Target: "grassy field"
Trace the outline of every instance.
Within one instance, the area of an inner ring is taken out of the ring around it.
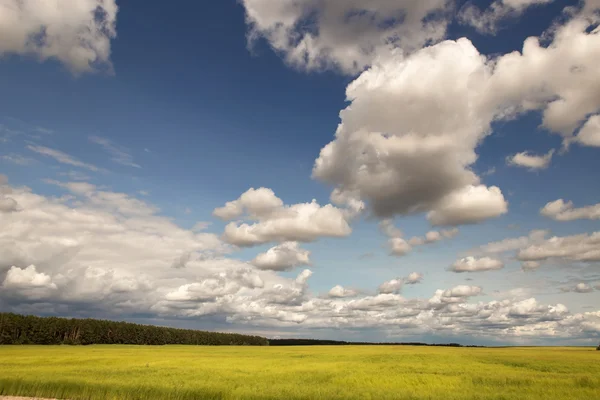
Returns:
[[[590,348],[520,348],[500,349],[385,346],[279,347],[211,347],[177,346],[147,347],[137,346],[100,345],[96,346],[0,346],[0,394],[78,399],[396,399],[502,399],[506,400],[539,399],[549,400],[572,399],[584,400],[600,399],[600,352]]]

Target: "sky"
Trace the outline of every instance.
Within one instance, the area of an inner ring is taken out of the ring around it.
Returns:
[[[463,1],[453,0],[296,0],[180,1],[176,5],[160,0],[0,0],[0,231],[0,310],[25,314],[102,318],[180,327],[286,337],[392,342],[411,341],[522,345],[593,345],[600,341],[600,160],[600,1],[528,0]]]

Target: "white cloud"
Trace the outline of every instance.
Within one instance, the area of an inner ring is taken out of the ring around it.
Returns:
[[[47,288],[56,289],[56,284],[53,283],[50,276],[43,273],[38,273],[35,265],[31,265],[28,267],[23,269],[13,266],[7,271],[2,287],[6,289],[16,288],[20,289],[41,288]]]
[[[551,131],[560,134],[568,145],[577,130],[589,115],[598,113],[600,109],[600,85],[596,66],[600,59],[600,38],[596,25],[600,18],[593,12],[600,7],[597,3],[587,1],[584,8],[571,14],[566,23],[556,26],[546,34],[546,39],[551,38],[552,42],[542,47],[539,38],[531,37],[525,40],[522,52],[515,52],[499,57],[496,62],[492,81],[487,89],[493,99],[507,106],[507,115],[534,110],[542,110],[542,126]]]
[[[116,24],[117,6],[114,0],[62,0],[58,2],[42,0],[0,0],[0,55],[7,54],[33,55],[41,61],[52,58],[61,62],[75,74],[94,71],[102,68],[112,70],[110,59],[110,42],[116,35]]]
[[[337,285],[331,289],[328,293],[329,298],[342,298],[353,297],[357,295],[358,293],[356,290],[350,289],[345,288],[339,285]]]
[[[402,279],[392,279],[392,280],[385,282],[380,285],[378,289],[379,293],[386,294],[395,293],[399,292],[402,288],[403,284],[404,283]]]
[[[349,215],[342,209],[335,207],[330,204],[321,207],[314,199],[311,203],[301,203],[288,206],[284,205],[282,200],[276,197],[272,190],[264,188],[247,190],[239,199],[229,202],[223,207],[215,209],[213,214],[218,217],[227,220],[243,217],[257,222],[252,224],[232,222],[226,226],[223,237],[226,242],[239,246],[247,247],[270,242],[280,242],[291,241],[310,242],[322,237],[346,237],[352,232],[348,222]]]
[[[455,298],[458,297],[469,297],[476,296],[480,294],[482,290],[480,287],[474,286],[459,285],[451,289],[449,289],[443,292],[443,297]]]
[[[483,11],[472,3],[468,2],[460,11],[458,15],[458,19],[461,24],[469,25],[473,27],[481,33],[495,34],[500,28],[500,23],[511,18],[516,18],[523,14],[529,7],[547,4],[554,0],[496,0],[490,4],[488,8]]]
[[[407,284],[416,284],[421,282],[423,278],[423,274],[415,272],[411,272],[404,280],[404,282]]]
[[[478,251],[479,253],[490,254],[502,253],[520,249],[532,244],[540,243],[544,241],[549,232],[545,230],[532,230],[527,236],[523,236],[516,238],[509,238],[499,241],[489,243],[479,247]]]
[[[104,170],[93,165],[81,161],[61,151],[42,146],[29,145],[26,147],[30,150],[42,155],[50,157],[61,163],[78,167],[90,170],[96,172],[104,171]]]
[[[600,147],[600,115],[592,115],[586,122],[580,130],[574,140],[585,146]]]
[[[489,187],[481,186],[469,186],[460,191],[452,193],[441,199],[438,204],[427,216],[428,220],[434,225],[449,225],[472,224],[476,223],[505,214],[508,210],[508,204],[504,198],[499,188],[495,187]]]
[[[401,1],[375,0],[367,2],[356,0],[339,1],[335,0],[316,1],[312,0],[304,0],[294,1],[286,0],[274,2],[262,0],[243,0],[249,31],[248,37],[251,44],[261,37],[265,38],[276,51],[282,54],[286,62],[293,67],[306,70],[338,69],[344,73],[353,74],[359,72],[391,48],[399,47],[409,52],[420,48],[428,42],[441,40],[446,33],[447,19],[445,13],[450,5],[444,0],[407,0]]]
[[[281,271],[290,270],[296,267],[304,265],[310,265],[310,252],[301,248],[297,242],[286,242],[271,248],[267,252],[259,254],[251,263],[258,268],[262,270],[266,270]]]
[[[488,257],[477,258],[473,257],[467,257],[456,261],[451,267],[450,270],[451,271],[459,273],[468,272],[478,272],[494,270],[498,270],[504,268],[504,263],[500,260]]]
[[[133,161],[133,156],[129,153],[127,149],[117,145],[108,139],[96,136],[90,136],[89,139],[91,142],[100,145],[107,152],[111,155],[111,160],[120,165],[132,167],[137,168],[141,168],[141,166]]]
[[[506,161],[508,165],[523,167],[529,168],[531,170],[535,170],[544,169],[548,168],[551,162],[555,150],[551,150],[546,154],[541,156],[537,155],[530,154],[529,152],[523,152],[507,157]]]
[[[571,221],[581,219],[595,220],[600,219],[600,203],[595,205],[578,208],[575,208],[571,201],[566,202],[562,199],[547,203],[540,211],[540,214],[558,221]]]
[[[95,185],[84,182],[61,182],[53,180],[45,180],[46,183],[55,185],[66,189],[75,195],[84,197],[89,203],[95,207],[118,213],[125,215],[141,216],[154,214],[160,210],[154,206],[126,194],[122,193],[100,190]]]
[[[520,261],[542,261],[553,258],[569,261],[576,261],[589,262],[600,261],[600,232],[594,232],[592,233],[560,237],[556,236],[550,238],[544,241],[529,245],[519,250],[517,256]]]
[[[18,210],[18,203],[13,198],[4,196],[0,194],[0,213],[6,213],[13,212]]]
[[[585,283],[578,283],[573,289],[574,292],[581,293],[589,293],[594,291],[594,289],[589,285]]]
[[[534,299],[509,298],[499,301],[469,303],[472,297],[483,293],[478,286],[462,286],[436,291],[433,297],[407,299],[395,293],[384,293],[374,296],[361,296],[355,289],[337,288],[329,296],[315,297],[307,283],[313,272],[304,269],[296,278],[285,278],[272,271],[262,271],[247,263],[224,257],[229,248],[214,235],[182,229],[168,219],[155,214],[129,215],[91,200],[87,195],[99,191],[92,185],[79,183],[69,186],[76,196],[54,198],[39,196],[28,189],[7,186],[4,177],[3,193],[10,192],[22,209],[18,213],[0,214],[0,305],[4,310],[17,312],[52,313],[63,315],[90,315],[91,310],[115,319],[141,313],[159,318],[187,318],[208,323],[212,318],[221,318],[232,324],[258,326],[267,331],[276,327],[356,329],[365,328],[384,331],[391,335],[420,337],[428,333],[471,336],[476,334],[495,340],[553,338],[588,338],[600,332],[600,313],[571,314],[563,305],[541,305]],[[405,277],[388,281],[383,291],[399,291],[402,284],[417,283],[422,274],[412,273]],[[183,260],[186,268],[172,268],[174,260]]]

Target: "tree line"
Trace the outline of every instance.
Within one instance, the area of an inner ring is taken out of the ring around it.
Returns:
[[[0,313],[0,344],[30,344],[53,345],[64,344],[73,345],[108,344],[154,345],[178,344],[183,345],[243,345],[264,346],[269,345],[269,341],[262,337],[238,334],[213,332],[165,327],[161,327],[124,322],[90,319],[72,319],[53,317],[26,316],[10,313]]]
[[[336,345],[383,345],[390,346],[388,345],[409,346],[430,346],[453,347],[483,347],[485,346],[466,345],[466,346],[456,343],[435,344],[431,344],[419,342],[384,342],[380,343],[376,342],[353,342],[330,340],[306,339],[271,339],[269,342],[271,346],[306,346],[325,345],[329,346]]]

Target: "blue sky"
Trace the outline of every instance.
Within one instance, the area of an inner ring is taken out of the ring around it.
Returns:
[[[0,7],[7,21],[20,16],[23,25],[7,23],[0,48],[0,173],[6,177],[0,211],[4,233],[0,236],[0,306],[3,311],[145,320],[178,326],[256,332],[267,335],[398,340],[420,338],[478,343],[593,343],[600,334],[600,242],[592,235],[600,229],[600,188],[597,184],[600,100],[594,94],[598,2],[549,0],[477,2],[400,2],[394,6],[375,0],[366,11],[361,5],[331,1],[269,4],[258,0],[180,3],[177,7],[156,1],[114,1],[86,0],[78,13],[63,5],[35,7],[36,0],[6,1]],[[483,245],[521,237],[502,251],[488,251]],[[520,52],[529,36],[541,37],[539,50]],[[334,139],[335,153],[320,152]],[[46,35],[39,43],[29,40],[41,31]],[[339,295],[329,291],[339,284],[346,290]],[[307,268],[313,276],[296,279]],[[337,187],[343,200],[330,196]],[[85,225],[75,215],[87,216]]]

